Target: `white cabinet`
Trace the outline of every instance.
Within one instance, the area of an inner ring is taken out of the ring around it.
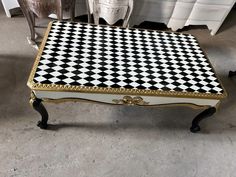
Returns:
[[[161,22],[167,24],[169,20],[170,19],[175,6],[176,0],[134,0],[133,11],[131,15],[130,24],[130,26],[134,25],[138,25],[140,23],[144,21],[148,21]]]
[[[138,1],[134,1],[134,7],[130,22],[131,26],[135,24],[139,24],[143,21],[148,21],[161,22],[166,24],[170,28],[175,31],[189,25],[205,25],[210,29],[213,36],[218,30],[222,24],[224,20],[233,6],[236,0],[140,0]]]
[[[235,2],[235,0],[180,0],[178,1],[177,1],[173,12],[167,24],[167,26],[173,30],[181,29],[185,26],[192,25],[206,25],[211,32],[213,36],[218,30],[222,24]]]

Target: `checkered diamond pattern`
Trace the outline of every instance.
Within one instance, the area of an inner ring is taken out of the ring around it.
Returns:
[[[34,83],[95,87],[118,88],[169,91],[219,94],[223,94],[223,90],[215,75],[213,70],[195,38],[189,34],[182,34],[143,30],[139,29],[123,29],[118,27],[100,26],[68,22],[53,22],[34,77]]]

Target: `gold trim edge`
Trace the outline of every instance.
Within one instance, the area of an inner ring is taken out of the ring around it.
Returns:
[[[47,41],[49,33],[50,33],[51,28],[54,21],[50,21],[52,22],[49,22],[48,26],[45,32],[44,37],[40,45],[40,47],[34,63],[31,71],[30,74],[27,84],[31,89],[31,87],[32,84],[37,68],[40,61],[41,56],[43,52],[43,50]]]
[[[149,90],[133,89],[117,88],[87,87],[67,85],[60,85],[31,83],[29,81],[28,85],[32,90],[37,91],[50,91],[61,92],[65,91],[72,92],[89,93],[112,94],[136,95],[141,96],[162,96],[173,97],[192,98],[196,98],[215,99],[222,99],[226,97],[226,95],[222,94],[199,93],[182,92],[170,91]]]

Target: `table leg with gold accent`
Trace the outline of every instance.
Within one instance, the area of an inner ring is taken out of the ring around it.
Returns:
[[[234,76],[236,76],[236,71],[229,71],[228,77],[230,78]]]
[[[42,103],[42,100],[35,97],[35,95],[33,93],[31,94],[30,103],[35,110],[39,113],[40,113],[40,114],[42,118],[40,122],[39,120],[37,126],[41,128],[42,129],[47,129],[48,123],[47,125],[48,118],[48,114],[46,109]]]

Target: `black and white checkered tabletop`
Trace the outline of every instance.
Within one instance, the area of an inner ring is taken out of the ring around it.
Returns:
[[[197,41],[192,35],[143,30],[137,29],[123,29],[118,27],[100,26],[68,22],[53,22],[33,79],[34,83],[42,84],[69,85],[81,87],[112,88],[137,89],[146,90],[170,91],[216,94],[223,94],[223,90],[212,68]]]

